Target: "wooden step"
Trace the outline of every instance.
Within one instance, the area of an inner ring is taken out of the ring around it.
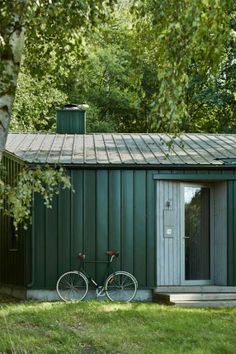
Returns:
[[[232,293],[236,292],[236,287],[228,286],[162,286],[155,288],[153,291],[154,295],[156,293]]]
[[[170,305],[174,305],[184,307],[236,307],[236,287],[216,286],[163,286],[157,288],[153,290],[153,301],[158,303]]]
[[[171,302],[175,303],[178,301],[213,301],[224,300],[222,301],[229,300],[235,300],[236,302],[236,293],[174,293],[164,294],[158,293],[160,294],[155,294],[154,297],[157,301],[159,300],[165,302]]]

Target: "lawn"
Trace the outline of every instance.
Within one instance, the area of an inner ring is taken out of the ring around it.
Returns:
[[[86,301],[79,303],[52,303],[46,302],[42,303],[30,302],[22,303],[12,302],[7,298],[1,299],[0,311],[0,353],[115,353],[140,353],[205,353],[236,353],[236,337],[235,333],[236,323],[236,309],[187,309],[163,306],[155,304],[139,303],[124,304],[107,302]]]

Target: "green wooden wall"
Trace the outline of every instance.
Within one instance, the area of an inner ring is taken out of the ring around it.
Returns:
[[[228,219],[228,256],[227,254],[228,260],[228,285],[232,286],[236,286],[236,181],[229,181],[228,183],[227,194],[227,205],[228,213],[227,211]]]
[[[23,286],[26,280],[25,267],[25,240],[24,236],[25,232],[20,228],[18,231],[18,245],[17,249],[11,249],[10,244],[10,233],[12,229],[10,225],[10,217],[3,215],[2,211],[0,211],[0,283],[5,284],[10,284],[19,286]],[[4,155],[2,163],[6,170],[8,183],[13,186],[16,182],[16,176],[20,170],[21,166],[18,162],[5,156]]]
[[[87,259],[106,260],[105,250],[116,249],[121,252],[116,267],[131,271],[138,279],[140,287],[147,288],[155,286],[156,251],[155,188],[156,182],[152,177],[159,172],[155,170],[78,170],[74,169],[69,171],[75,192],[63,191],[59,196],[54,198],[52,209],[45,209],[40,196],[35,196],[33,215],[32,233],[30,228],[28,233],[21,232],[18,251],[9,251],[8,237],[7,218],[1,215],[0,232],[0,283],[28,286],[37,289],[54,289],[58,276],[67,270],[77,268],[76,256],[81,251],[87,254]],[[236,285],[236,181],[227,181],[228,233],[228,285]],[[20,168],[20,163],[4,156],[4,162],[12,178]],[[88,264],[88,270],[101,281],[104,268],[103,263],[96,266]],[[219,173],[226,176],[235,171],[204,171],[205,174]],[[162,173],[184,174],[183,171],[158,171]],[[187,175],[197,174],[197,171],[190,170],[184,172]]]
[[[117,267],[130,271],[137,277],[141,288],[147,288],[156,286],[156,251],[155,188],[156,182],[152,177],[159,172],[155,170],[71,170],[70,173],[75,192],[63,191],[60,196],[54,199],[53,209],[46,209],[43,205],[42,200],[37,196],[35,202],[33,230],[35,230],[35,251],[34,288],[43,288],[54,289],[58,276],[66,271],[77,267],[76,255],[81,251],[87,255],[87,259],[106,260],[105,250],[115,249],[120,251],[120,257],[117,261]],[[228,204],[228,285],[236,285],[236,181],[228,181],[228,190],[227,194]],[[96,266],[89,264],[86,269],[99,280],[101,280],[105,265],[100,264]],[[220,174],[224,175],[224,170],[202,172],[208,175]],[[183,171],[158,171],[164,174],[170,173],[183,175]],[[184,171],[184,175],[198,174],[198,171]]]
[[[70,174],[75,193],[64,191],[54,200],[52,209],[46,209],[43,205],[40,197],[36,196],[34,211],[35,253],[34,288],[43,288],[54,289],[58,276],[68,270],[76,268],[78,264],[76,257],[79,252],[84,252],[89,260],[107,260],[105,253],[108,249],[120,250],[120,256],[116,261],[116,267],[129,271],[137,277],[141,288],[151,287],[155,286],[155,184],[152,171],[112,170],[71,170]],[[87,268],[98,280],[102,280],[104,264],[100,264],[96,266],[89,264]]]

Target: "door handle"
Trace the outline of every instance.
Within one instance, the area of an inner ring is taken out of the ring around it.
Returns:
[[[190,239],[190,237],[186,236],[182,237],[185,239]]]

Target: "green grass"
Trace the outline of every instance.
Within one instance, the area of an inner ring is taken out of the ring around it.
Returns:
[[[155,304],[141,303],[122,304],[107,302],[86,301],[79,303],[39,303],[31,302],[23,303],[9,302],[8,298],[0,299],[0,353],[114,353],[133,353],[137,354],[150,353],[220,353],[236,353],[236,309],[187,309],[163,306]]]

